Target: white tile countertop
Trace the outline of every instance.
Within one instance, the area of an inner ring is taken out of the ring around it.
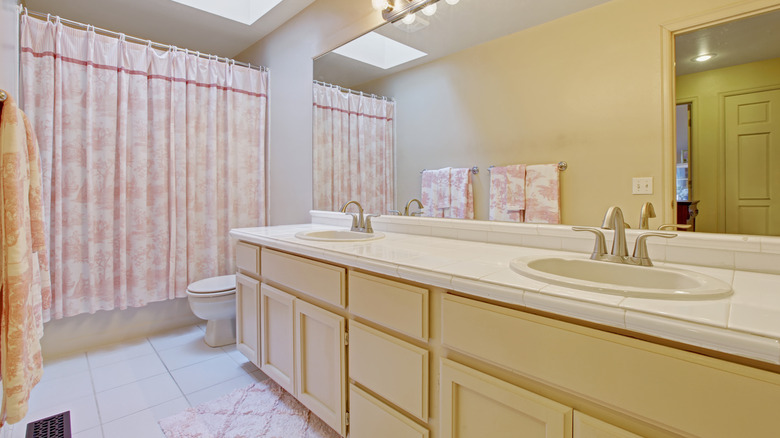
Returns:
[[[384,239],[361,242],[327,242],[298,239],[295,234],[302,231],[348,228],[349,219],[338,213],[312,212],[313,224],[307,224],[235,229],[230,233],[233,238],[303,255],[498,301],[601,324],[774,364],[780,364],[780,245],[777,238],[713,235],[686,233],[674,239],[660,239],[648,245],[655,264],[701,272],[731,284],[734,292],[729,298],[688,301],[623,297],[551,285],[522,276],[509,268],[509,262],[517,257],[546,255],[588,257],[593,245],[593,237],[571,231],[571,227],[561,226],[496,223],[425,218],[383,217],[374,220],[374,229],[385,234]],[[630,229],[628,237],[631,246],[639,232]]]

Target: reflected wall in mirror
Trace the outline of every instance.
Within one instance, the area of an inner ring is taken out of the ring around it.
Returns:
[[[676,98],[678,111],[686,113],[677,119],[676,169],[679,219],[684,224],[689,202],[698,203],[698,216],[687,220],[697,231],[780,236],[780,10],[761,14],[675,36]]]
[[[652,202],[659,217],[650,220],[650,229],[676,221],[676,181],[670,165],[674,120],[661,115],[674,110],[673,83],[667,88],[660,74],[672,62],[674,38],[659,46],[658,32],[666,23],[687,20],[688,28],[724,20],[707,18],[727,8],[743,8],[730,16],[744,16],[750,7],[778,8],[780,2],[769,0],[759,2],[722,0],[683,2],[660,2],[649,0],[578,1],[549,3],[495,0],[488,2],[464,0],[452,7],[442,2],[427,26],[409,34],[389,24],[375,30],[426,53],[436,42],[472,38],[466,45],[435,56],[427,56],[384,71],[329,53],[314,62],[314,79],[396,99],[396,209],[420,194],[420,170],[425,169],[478,166],[482,171],[474,179],[475,218],[487,219],[489,167],[520,163],[555,163],[566,160],[570,166],[561,179],[562,224],[599,225],[608,206],[617,205],[624,210],[627,222],[636,229],[642,204]],[[726,226],[707,225],[726,221],[701,189],[712,181],[697,179],[706,175],[726,193],[723,177],[714,175],[715,169],[700,168],[708,159],[696,155],[702,146],[702,129],[693,123],[688,161],[692,166],[691,200],[698,200],[701,213],[696,222],[696,231],[727,232]],[[651,177],[654,186],[650,195],[632,195],[632,180],[636,177]],[[691,111],[694,115],[701,101],[692,98]],[[357,76],[363,69],[372,71],[370,76]],[[754,222],[747,209],[742,214]]]

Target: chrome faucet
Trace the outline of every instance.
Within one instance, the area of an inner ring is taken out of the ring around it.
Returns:
[[[649,229],[649,218],[655,218],[656,214],[654,210],[653,204],[649,202],[645,202],[641,208],[639,225],[639,229]]]
[[[606,213],[601,228],[606,229],[614,230],[613,244],[611,254],[614,256],[623,257],[627,257],[628,253],[625,234],[625,226],[624,217],[621,209],[616,206],[611,206]]]
[[[364,218],[364,211],[362,207],[358,201],[350,200],[341,207],[340,211],[348,215],[352,216],[352,222],[351,231],[365,231]],[[350,204],[356,205],[359,211],[359,214],[351,213],[347,213],[346,210]]]
[[[586,231],[594,233],[596,240],[595,246],[590,258],[594,260],[628,264],[643,266],[652,266],[652,262],[649,256],[646,242],[649,237],[653,237],[672,238],[677,236],[673,233],[666,233],[652,232],[641,234],[637,238],[632,257],[628,256],[625,232],[625,225],[622,210],[616,206],[611,206],[606,213],[601,228],[614,230],[613,244],[611,255],[606,252],[606,240],[603,233],[600,228],[586,227],[573,227],[573,231]]]
[[[341,207],[340,211],[348,215],[352,216],[352,225],[350,230],[360,232],[373,233],[374,231],[372,226],[371,219],[375,217],[379,217],[380,215],[367,214],[364,219],[364,211],[361,205],[357,201],[351,200],[346,203]],[[359,211],[358,213],[347,213],[346,210],[351,203],[358,207]]]
[[[420,211],[412,213],[411,214],[413,216],[418,216],[422,214],[423,205],[422,205],[421,201],[415,198],[412,198],[412,199],[408,201],[404,210],[404,216],[408,216],[410,215],[410,207],[414,201],[415,202],[416,202]]]

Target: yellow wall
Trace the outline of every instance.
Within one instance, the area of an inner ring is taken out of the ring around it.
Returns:
[[[699,199],[699,215],[696,220],[697,231],[714,232],[725,232],[725,187],[723,177],[725,164],[723,160],[724,150],[720,112],[725,94],[741,91],[757,91],[772,88],[780,88],[780,58],[771,60],[681,76],[676,79],[676,93],[678,102],[692,102],[692,130],[693,136],[692,163],[694,200]]]
[[[419,171],[427,167],[479,165],[482,170],[475,182],[477,209],[485,214],[489,176],[486,166],[523,162],[529,163],[567,161],[570,168],[562,175],[563,223],[598,225],[608,205],[621,205],[631,226],[636,226],[642,202],[653,201],[660,218],[663,214],[663,150],[664,130],[662,25],[706,14],[723,7],[767,2],[720,0],[614,0],[610,2],[422,66],[375,86],[398,100],[398,203],[419,194]],[[366,31],[379,22],[379,13],[371,11],[369,1],[317,0],[311,7],[238,57],[271,67],[271,223],[287,223],[302,219],[311,203],[311,100],[312,58]],[[652,176],[656,185],[654,195],[631,195],[631,177]],[[421,102],[426,102],[425,112],[414,112]],[[660,225],[660,219],[654,219],[650,226]],[[433,109],[427,103],[439,103]]]

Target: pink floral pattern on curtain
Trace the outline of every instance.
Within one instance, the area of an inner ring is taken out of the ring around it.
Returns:
[[[24,16],[21,20],[22,103],[33,124],[40,144],[43,170],[45,215],[48,220],[53,303],[46,320],[106,309],[137,307],[153,302],[185,296],[188,282],[233,272],[232,243],[227,232],[232,228],[266,225],[265,155],[268,73],[172,50],[167,52],[86,31]]]
[[[366,212],[384,214],[394,207],[394,118],[395,104],[391,100],[343,92],[334,87],[314,84],[313,92],[314,133],[313,150],[313,209],[336,211],[347,201],[354,200],[360,202]]]

